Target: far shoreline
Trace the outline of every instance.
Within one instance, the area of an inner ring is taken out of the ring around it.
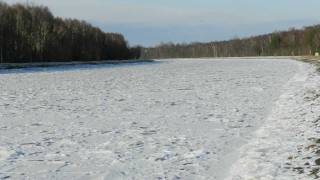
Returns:
[[[64,61],[48,62],[44,62],[22,63],[0,63],[0,70],[16,69],[31,68],[35,68],[56,67],[63,66],[84,65],[94,65],[115,64],[121,64],[142,63],[149,63],[157,61],[174,59],[177,60],[200,59],[198,60],[205,59],[211,59],[215,60],[220,59],[240,59],[238,60],[245,59],[289,59],[301,61],[308,63],[315,64],[318,68],[319,73],[320,71],[320,57],[310,56],[249,56],[247,57],[208,57],[186,58],[172,58],[150,59],[144,59],[122,60],[114,60],[92,61]]]
[[[59,62],[44,62],[24,63],[6,63],[0,64],[0,70],[5,69],[13,69],[32,68],[51,67],[65,66],[80,65],[94,65],[113,64],[123,64],[140,63],[153,62],[156,60],[106,60],[102,61],[79,61]]]

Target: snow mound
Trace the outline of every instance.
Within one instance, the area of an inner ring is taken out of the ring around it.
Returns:
[[[11,153],[5,149],[0,147],[0,162],[3,161],[4,161],[10,157]]]

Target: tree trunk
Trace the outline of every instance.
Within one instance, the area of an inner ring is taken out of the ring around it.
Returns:
[[[3,48],[1,46],[1,53],[0,51],[1,55],[1,60],[0,62],[2,65],[3,61]]]

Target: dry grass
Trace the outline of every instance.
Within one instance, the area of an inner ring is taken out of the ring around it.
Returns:
[[[317,69],[319,73],[320,71],[320,57],[312,56],[299,56],[301,57],[297,57],[294,59],[301,61],[311,63],[317,66]]]

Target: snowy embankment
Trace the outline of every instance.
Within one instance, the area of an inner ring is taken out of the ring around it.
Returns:
[[[300,66],[300,72],[295,75],[283,88],[283,93],[276,102],[271,113],[262,126],[254,134],[254,138],[246,145],[241,148],[238,161],[233,165],[228,179],[233,180],[253,180],[258,179],[265,180],[282,179],[280,180],[309,179],[318,179],[320,175],[320,83],[320,77],[314,66],[302,64]]]

